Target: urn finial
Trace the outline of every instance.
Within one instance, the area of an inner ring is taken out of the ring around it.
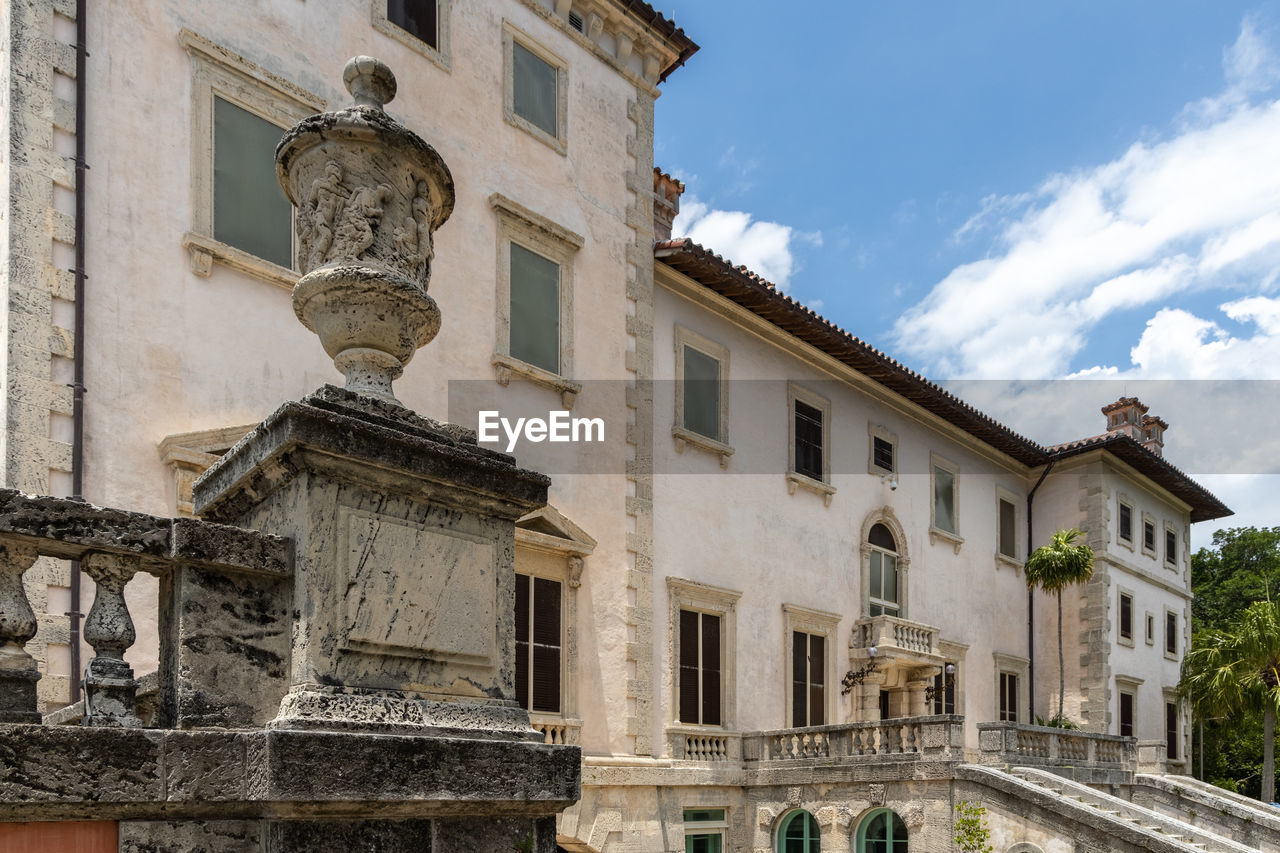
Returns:
[[[385,105],[393,100],[398,90],[395,75],[386,64],[375,58],[363,55],[354,57],[347,62],[343,74],[344,83],[348,91],[353,97],[357,106],[366,106],[381,110]]]
[[[293,290],[294,311],[306,327],[315,332],[345,378],[348,391],[395,402],[391,386],[417,349],[431,341],[440,329],[441,315],[435,301],[427,294],[434,255],[433,233],[450,216],[455,201],[450,170],[433,147],[385,113],[382,107],[396,96],[396,78],[386,64],[369,56],[358,56],[347,62],[342,76],[356,105],[307,118],[288,131],[276,150],[277,177],[296,209],[297,265],[304,274]]]

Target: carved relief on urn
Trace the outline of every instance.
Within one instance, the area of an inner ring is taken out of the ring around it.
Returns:
[[[428,293],[433,255],[433,233],[451,214],[454,203],[453,181],[446,164],[434,148],[386,114],[382,106],[396,95],[395,77],[383,63],[368,57],[355,57],[347,64],[343,77],[356,102],[353,107],[309,117],[290,129],[277,148],[277,176],[296,210],[298,264],[304,275],[294,288],[293,301],[298,318],[320,337],[324,348],[347,377],[347,389],[394,401],[390,386],[417,349],[433,339],[440,328],[440,311]]]

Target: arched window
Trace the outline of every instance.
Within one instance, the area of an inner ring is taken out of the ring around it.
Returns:
[[[901,818],[890,809],[880,809],[870,814],[860,825],[857,838],[857,853],[904,853],[908,850],[907,839],[907,828]]]
[[[871,528],[868,535],[868,543],[870,547],[870,567],[869,588],[870,608],[868,613],[872,616],[884,615],[897,616],[901,615],[901,599],[899,591],[898,552],[897,544],[892,533],[887,526],[881,523],[875,523]]]
[[[816,819],[807,811],[799,810],[792,813],[784,819],[779,829],[777,849],[777,853],[820,853],[820,830]]]

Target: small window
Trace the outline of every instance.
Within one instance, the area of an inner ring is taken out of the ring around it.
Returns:
[[[386,0],[386,16],[388,21],[433,48],[438,47],[438,16],[436,0]]]
[[[717,441],[721,440],[720,403],[721,378],[720,363],[716,358],[687,344],[684,348],[683,393],[683,426],[689,430]]]
[[[1178,651],[1178,618],[1176,613],[1172,611],[1166,611],[1165,616],[1166,621],[1165,628],[1165,653],[1168,655],[1176,655]]]
[[[275,149],[284,133],[284,129],[228,100],[215,96],[213,100],[214,108],[214,200],[213,233],[214,239],[285,268],[293,267],[293,249],[292,206],[280,189],[275,173]]]
[[[792,724],[797,727],[825,725],[825,688],[826,653],[824,636],[800,631],[792,631]]]
[[[1176,532],[1171,529],[1165,529],[1165,562],[1171,565],[1176,565],[1177,559],[1177,539]]]
[[[1178,707],[1176,702],[1166,700],[1165,708],[1166,752],[1166,758],[1170,761],[1179,761],[1179,742]]]
[[[1003,556],[1012,559],[1016,559],[1016,507],[1013,502],[1000,498],[998,502],[998,531],[999,553]]]
[[[793,402],[794,441],[794,468],[795,472],[822,482],[825,478],[824,462],[824,411],[796,398]],[[689,363],[686,357],[686,370]]]
[[[953,536],[958,534],[956,507],[956,475],[954,471],[940,465],[934,464],[933,469],[933,527]]]
[[[1154,616],[1149,612],[1145,614],[1145,642],[1149,645],[1153,645],[1155,640],[1154,627]]]
[[[1121,690],[1119,694],[1119,735],[1127,737],[1134,737],[1135,704],[1135,695],[1131,692]]]
[[[1131,595],[1122,591],[1119,595],[1119,634],[1122,639],[1132,640],[1133,636],[1133,600]]]
[[[561,373],[560,355],[561,349],[560,322],[560,265],[512,241],[510,245],[510,332],[509,351],[511,356],[554,374]]]
[[[516,638],[516,693],[521,706],[534,712],[557,713],[561,712],[562,593],[561,582],[517,574],[515,622]]]
[[[1132,509],[1129,505],[1122,503],[1119,506],[1119,539],[1132,543],[1133,539],[1133,518]]]
[[[820,853],[820,828],[814,816],[806,811],[796,811],[785,818],[780,826],[777,849],[778,853]]]
[[[680,610],[679,707],[680,723],[721,726],[721,618],[717,615],[688,610]]]
[[[684,809],[685,853],[724,853],[725,833],[728,826],[725,809]]]
[[[944,666],[942,672],[935,676],[932,689],[933,693],[933,714],[956,714],[956,684],[959,673],[957,662],[949,661]],[[947,673],[948,666],[952,671]]]
[[[570,11],[568,18],[569,25],[579,32],[584,32],[584,19],[578,12]]]
[[[869,616],[885,615],[901,616],[897,546],[891,531],[883,524],[877,523],[871,527],[868,536],[868,544],[872,546],[870,556],[869,596],[870,604]]]
[[[1013,673],[1001,671],[999,675],[999,721],[1018,722],[1018,676]]]
[[[568,67],[564,60],[537,44],[527,35],[508,23],[504,27],[504,47],[506,55],[504,112],[508,122],[526,131],[563,154],[567,153],[566,121],[567,117],[567,81]]]
[[[889,809],[881,809],[868,816],[859,828],[857,836],[857,853],[906,853],[908,849],[908,833],[906,825],[899,815]]]
[[[895,470],[894,465],[894,445],[888,440],[878,436],[872,438],[873,446],[873,465],[887,472],[892,472]]]
[[[1155,523],[1148,521],[1144,521],[1143,526],[1143,549],[1154,552],[1156,547],[1156,534]]]

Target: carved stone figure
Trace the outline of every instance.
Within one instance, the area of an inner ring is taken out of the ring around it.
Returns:
[[[341,220],[335,230],[332,247],[326,256],[344,260],[359,259],[374,243],[374,230],[381,221],[385,204],[392,198],[392,188],[384,183],[375,187],[367,186],[355,190],[343,210]]]
[[[326,164],[324,176],[313,181],[305,203],[300,209],[299,222],[300,235],[306,228],[303,239],[305,256],[309,259],[308,269],[327,262],[334,235],[334,225],[351,193],[342,183],[343,173],[342,167],[335,161],[331,160]],[[306,211],[305,220],[302,211]]]
[[[411,204],[411,216],[405,218],[403,226],[397,228],[394,234],[394,241],[397,248],[417,271],[420,277],[429,277],[429,263],[434,257],[434,251],[431,230],[432,214],[430,199],[430,188],[426,182],[419,180],[416,185],[416,193]]]

